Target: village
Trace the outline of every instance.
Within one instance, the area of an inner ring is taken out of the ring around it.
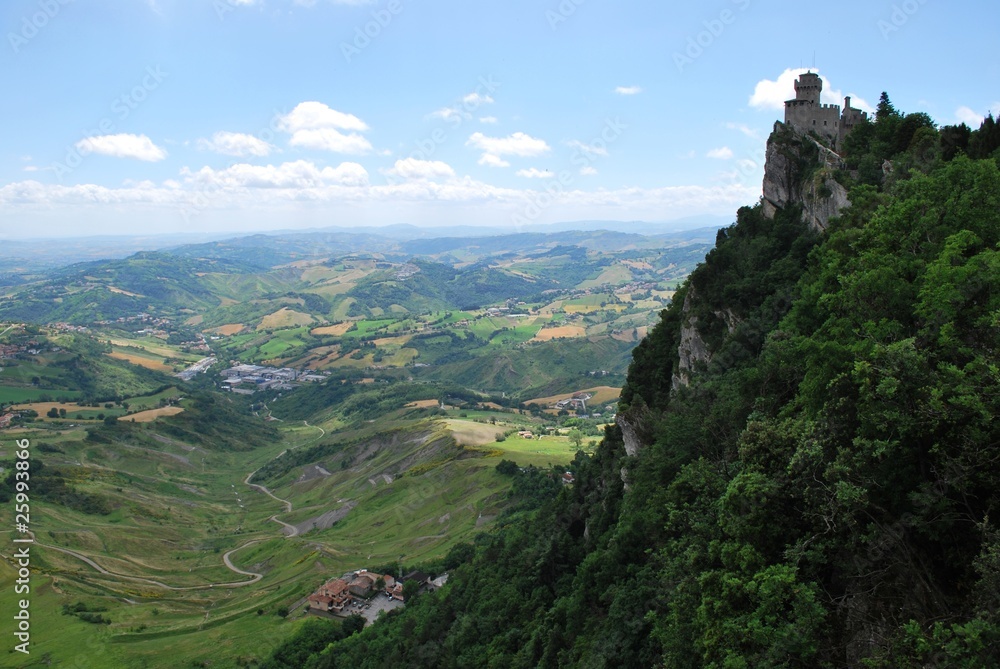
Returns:
[[[238,394],[250,395],[263,390],[272,390],[287,391],[298,387],[297,382],[315,383],[325,381],[329,374],[306,372],[290,368],[278,368],[266,366],[247,364],[241,364],[221,371],[223,389]]]
[[[326,582],[307,598],[309,614],[327,617],[345,617],[359,614],[369,623],[375,621],[379,614],[402,607],[407,599],[419,592],[439,589],[448,582],[448,574],[444,574],[435,579],[420,571],[413,571],[398,578],[388,575],[361,569]]]

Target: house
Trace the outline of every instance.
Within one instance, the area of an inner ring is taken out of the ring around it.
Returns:
[[[405,583],[412,580],[418,582],[422,586],[426,585],[430,581],[430,577],[426,574],[420,571],[414,571],[402,577],[401,582]]]
[[[391,597],[399,601],[405,601],[403,593],[403,587],[402,583],[397,582],[390,591],[387,592]]]
[[[353,579],[349,582],[348,587],[350,594],[358,598],[366,598],[371,594],[378,576],[369,572],[363,570],[354,574]]]
[[[327,582],[308,598],[310,607],[328,612],[341,612],[350,600],[349,586],[344,579],[338,578]]]
[[[566,472],[562,475],[561,480],[563,485],[571,485],[575,482],[575,478],[573,474],[569,472]]]
[[[533,439],[534,437],[533,433],[529,430],[523,430],[518,432],[518,436],[525,439]]]
[[[333,607],[334,598],[330,596],[317,593],[313,593],[308,598],[309,608],[312,609],[329,612]]]

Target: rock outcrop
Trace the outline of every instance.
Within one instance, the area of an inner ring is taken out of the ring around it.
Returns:
[[[686,295],[682,309],[683,318],[678,349],[679,359],[677,369],[672,378],[672,388],[675,392],[679,387],[688,385],[691,374],[699,363],[707,364],[711,359],[711,355],[705,342],[698,330],[698,317],[692,314],[692,303],[696,298],[693,286]]]
[[[844,168],[843,161],[839,155],[813,138],[796,132],[778,121],[767,143],[765,169],[763,185],[763,207],[765,216],[772,219],[776,212],[792,204],[801,205],[803,221],[814,231],[823,232],[828,228],[829,221],[850,205],[846,189],[835,179],[835,174]]]
[[[649,410],[640,400],[639,404],[630,407],[624,412],[617,414],[616,423],[621,432],[626,453],[630,457],[636,456],[644,446],[652,443],[653,436],[650,429],[650,421],[651,415]]]

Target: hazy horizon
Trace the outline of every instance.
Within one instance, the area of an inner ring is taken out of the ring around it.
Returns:
[[[577,0],[491,4],[444,1],[428,9],[400,0],[218,0],[212,3],[142,0],[121,3],[18,0],[0,7],[8,32],[0,56],[7,86],[0,108],[8,122],[0,166],[0,235],[37,237],[185,231],[231,233],[333,226],[434,225],[521,226],[594,219],[659,221],[698,215],[727,216],[759,199],[765,141],[799,73],[811,66],[824,77],[823,102],[841,105],[846,94],[868,111],[886,90],[901,111],[926,111],[940,124],[977,122],[1000,107],[997,65],[991,55],[1000,6],[980,5],[974,22],[951,6],[922,2],[874,4],[850,0],[835,12],[811,4],[789,10],[745,0],[728,0],[715,7],[638,2],[614,5]],[[960,33],[963,49],[927,48]]]

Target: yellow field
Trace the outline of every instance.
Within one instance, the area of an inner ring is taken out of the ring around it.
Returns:
[[[113,351],[109,357],[129,362],[138,366],[157,371],[166,372],[172,372],[173,368],[160,361],[134,354],[118,351]]]
[[[185,321],[185,325],[194,326],[200,325],[204,320],[204,316],[200,314],[191,317]]]
[[[612,338],[621,341],[634,341],[643,339],[647,335],[649,327],[645,326],[632,329],[628,329],[620,333],[612,335]]]
[[[344,322],[338,324],[316,328],[315,328],[309,333],[315,336],[340,336],[346,333],[349,328],[354,324],[350,322]]]
[[[142,341],[119,339],[111,339],[110,342],[113,346],[138,348],[157,356],[165,358],[179,356],[176,351],[166,346],[162,346],[152,345]]]
[[[11,406],[12,411],[32,410],[36,411],[39,415],[44,417],[50,409],[54,408],[59,409],[64,409],[68,412],[84,409],[89,411],[94,409],[91,407],[82,407],[76,403],[41,402]]]
[[[207,330],[208,332],[225,336],[232,336],[242,331],[246,326],[242,324],[229,324]]]
[[[438,400],[430,399],[428,400],[423,400],[411,402],[406,405],[406,407],[411,408],[436,408],[438,405]]]
[[[262,318],[261,323],[256,327],[257,331],[278,329],[285,327],[299,326],[312,324],[315,320],[312,316],[283,307],[283,308]]]
[[[506,428],[488,424],[483,424],[465,420],[450,419],[443,421],[451,432],[458,443],[467,446],[479,446],[496,443],[496,436],[505,432]]]
[[[121,294],[133,297],[144,297],[144,296],[111,286],[107,286],[109,291],[117,294]]]
[[[608,304],[604,307],[597,305],[564,305],[563,310],[567,313],[589,313],[603,311],[621,311],[627,308],[626,305],[618,304]]]
[[[589,404],[603,404],[615,401],[620,397],[621,389],[607,386],[601,386],[582,390],[576,392],[585,392],[594,396],[587,403]],[[533,403],[544,406],[555,403],[561,400],[571,398],[576,393],[566,393],[562,394],[525,401],[525,404]]]
[[[622,264],[628,267],[633,269],[646,270],[652,270],[654,267],[647,262],[643,261],[623,260]]]
[[[586,332],[584,327],[573,325],[568,325],[551,328],[542,328],[535,336],[533,341],[548,341],[560,338],[575,338],[585,336]]]
[[[140,412],[120,418],[120,420],[141,423],[153,422],[159,417],[177,415],[185,410],[181,407],[172,406]]]

